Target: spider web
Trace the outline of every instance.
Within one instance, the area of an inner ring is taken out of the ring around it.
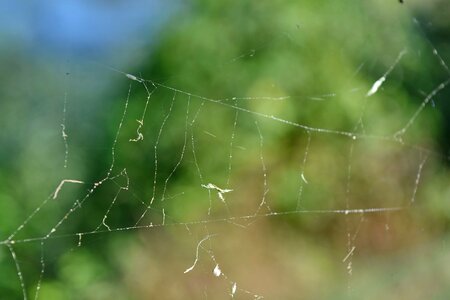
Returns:
[[[363,61],[353,71],[350,86],[331,92],[327,89],[311,95],[287,94],[270,86],[243,95],[210,96],[172,84],[106,66],[97,66],[114,79],[122,93],[115,103],[103,109],[104,115],[92,124],[77,126],[68,122],[76,106],[67,87],[62,99],[61,120],[54,143],[62,142],[63,147],[50,146],[61,153],[60,176],[50,176],[47,194],[33,209],[26,208],[26,218],[17,224],[0,243],[9,253],[9,260],[2,258],[4,269],[13,274],[11,286],[20,287],[19,299],[41,299],[47,283],[54,277],[60,259],[69,261],[68,274],[77,274],[76,269],[93,263],[93,273],[120,273],[124,269],[140,278],[130,284],[135,290],[136,299],[158,294],[160,298],[273,298],[296,294],[282,293],[281,281],[285,281],[291,291],[306,273],[313,277],[299,284],[308,291],[308,284],[320,282],[318,268],[330,262],[315,264],[306,262],[316,256],[303,239],[328,238],[322,247],[334,249],[327,259],[338,265],[338,286],[346,285],[346,294],[357,294],[367,288],[353,276],[366,269],[371,252],[386,253],[408,234],[414,235],[427,223],[424,203],[445,200],[436,189],[448,185],[448,173],[442,163],[450,161],[432,142],[434,133],[427,132],[427,122],[450,84],[450,70],[441,53],[425,35],[418,20],[413,19],[417,36],[425,45],[420,51],[407,44],[385,55],[381,61]],[[410,104],[391,105],[399,94],[400,71],[420,62],[425,56],[444,74]],[[99,122],[114,124],[113,134],[99,141],[89,140],[88,149],[102,154],[96,168],[83,173],[75,166],[93,163],[90,157],[77,156],[76,139],[83,129],[99,131]],[[125,267],[109,263],[99,264],[70,254],[92,252],[97,247],[111,250]],[[286,46],[276,40],[227,60],[225,64],[246,63],[261,53]],[[370,83],[352,80],[369,69],[368,64],[379,73]],[[85,285],[93,285],[91,293],[95,295],[97,276],[91,275]],[[290,265],[270,261],[287,256]],[[344,101],[354,101],[353,107],[339,108]],[[385,105],[392,116],[378,110]],[[265,246],[271,251],[287,252],[283,254],[265,252]],[[305,120],[305,114],[318,114]],[[354,109],[348,118],[346,109]],[[267,91],[261,96],[256,95],[260,90]],[[292,278],[282,279],[292,271]]]

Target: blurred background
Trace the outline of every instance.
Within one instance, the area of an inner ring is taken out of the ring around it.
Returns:
[[[222,1],[202,0],[178,1],[140,0],[132,1],[42,1],[38,3],[2,1],[0,9],[0,299],[344,299],[448,299],[450,295],[450,221],[450,81],[450,8],[446,1],[308,1]],[[376,82],[381,83],[375,93],[368,93]]]

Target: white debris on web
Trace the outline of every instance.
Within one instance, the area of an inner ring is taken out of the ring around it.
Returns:
[[[141,131],[144,126],[144,122],[146,115],[147,110],[152,94],[156,91],[156,87],[152,82],[153,88],[154,89],[150,90],[149,89],[145,81],[139,78],[135,79],[135,76],[129,75],[133,77],[126,76],[129,78],[135,80],[141,83],[144,87],[146,91],[147,95],[146,101],[142,114],[141,118],[136,120],[138,124],[136,131],[137,136],[134,138],[129,139],[130,142],[136,142],[144,140],[144,136],[142,132]]]
[[[218,264],[216,264],[215,269],[214,267],[213,272],[214,276],[219,277],[222,273],[222,272]]]
[[[302,171],[301,176],[301,178],[305,184],[308,184],[308,182],[305,177],[304,173]]]
[[[209,183],[206,185],[202,184],[201,186],[206,189],[210,190],[214,190],[217,191],[218,195],[218,196],[222,202],[225,202],[225,199],[223,194],[228,193],[234,191],[231,189],[224,189],[220,188],[217,186],[211,183]]]
[[[366,95],[367,97],[371,96],[376,93],[386,79],[386,78],[387,77],[383,76],[375,82],[372,86],[370,90],[368,91]]]
[[[108,216],[106,215],[105,214],[102,220],[102,225],[106,227],[108,231],[111,231],[111,227],[110,229],[109,225],[107,225],[106,220]]]
[[[129,141],[132,142],[137,142],[144,139],[144,137],[142,133],[141,134],[141,129],[143,125],[144,125],[143,120],[136,120],[138,124],[138,126],[136,130],[137,137],[135,138],[130,139]]]
[[[81,247],[82,243],[82,235],[84,234],[80,233],[77,233],[78,237],[78,242],[77,247]]]
[[[237,284],[238,283],[234,282],[231,289],[231,295],[233,298],[236,293],[237,289]]]
[[[349,258],[349,257],[353,255],[353,253],[356,248],[354,245],[349,252],[344,258],[342,261],[342,262],[346,262]]]
[[[125,74],[126,77],[134,81],[140,82],[144,81],[142,79],[137,77],[137,76],[130,74],[126,73],[128,74]]]
[[[379,89],[386,79],[386,78],[392,71],[399,62],[404,55],[406,54],[406,50],[402,50],[395,61],[382,77],[377,80],[372,86],[370,90],[367,92],[366,97],[369,97],[375,94]]]
[[[197,244],[196,251],[195,259],[192,265],[184,271],[185,274],[193,270],[195,267],[199,259],[199,250],[203,242],[210,239],[212,237],[216,235],[208,235],[205,237]]]
[[[79,180],[69,179],[65,179],[60,182],[60,183],[53,194],[53,199],[56,199],[61,189],[65,183],[72,183],[83,184],[84,182]]]

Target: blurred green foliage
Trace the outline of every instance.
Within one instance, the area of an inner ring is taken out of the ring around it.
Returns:
[[[402,137],[404,144],[389,138],[408,122],[429,93],[450,76],[433,51],[438,48],[443,62],[450,62],[448,39],[450,28],[441,2],[400,4],[396,1],[198,1],[189,2],[166,26],[146,59],[129,72],[145,79],[151,98],[142,84],[98,64],[77,63],[69,75],[44,60],[35,61],[22,54],[13,64],[7,51],[0,58],[10,72],[0,74],[1,119],[0,232],[4,241],[65,178],[82,179],[86,185],[65,185],[56,200],[51,200],[14,239],[44,236],[74,205],[75,199],[86,200],[57,230],[58,237],[35,242],[14,244],[28,296],[32,299],[41,273],[41,249],[46,266],[38,299],[169,299],[230,298],[231,282],[238,282],[237,299],[248,299],[259,293],[269,299],[422,299],[432,290],[434,299],[448,299],[448,239],[450,190],[448,164],[448,87],[434,97]],[[22,295],[16,267],[5,244],[0,245],[0,299],[20,299]],[[307,212],[315,210],[337,210],[376,207],[411,207],[399,212],[351,215]],[[64,152],[60,129],[63,94],[67,98],[68,168],[63,168]],[[108,233],[104,222],[111,228],[134,226],[153,197],[152,207],[138,225],[155,224],[155,228]],[[191,273],[182,274],[193,261],[198,242],[209,233],[216,234],[200,252],[199,265]],[[295,124],[344,132],[354,132],[358,139],[341,134],[308,131],[286,122],[277,122],[272,116]],[[211,183],[234,191],[224,194],[226,202],[200,185]],[[86,192],[106,176],[114,156],[113,180],[107,180],[85,199]],[[393,66],[380,90],[366,98],[367,90]],[[129,142],[135,137],[148,98],[149,103],[142,127],[143,141]],[[212,275],[215,258],[229,279],[219,280]],[[237,218],[255,213],[289,212],[285,215],[241,219]],[[77,232],[106,231],[80,237]],[[403,50],[407,53],[394,65]],[[122,117],[124,121],[114,144]]]

